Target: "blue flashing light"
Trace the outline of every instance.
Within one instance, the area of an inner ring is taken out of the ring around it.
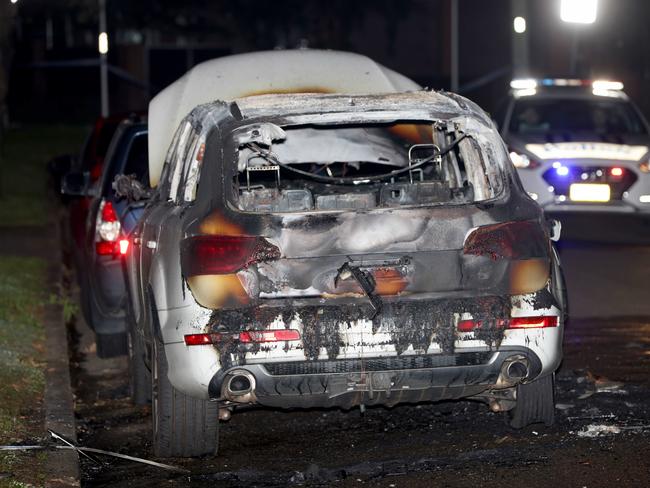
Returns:
[[[569,173],[569,168],[565,166],[560,166],[556,168],[556,172],[558,176],[567,176]]]
[[[542,85],[545,86],[553,86],[554,84],[554,80],[552,79],[543,79],[542,81]]]

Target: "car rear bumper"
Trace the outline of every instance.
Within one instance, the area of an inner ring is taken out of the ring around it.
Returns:
[[[219,371],[212,379],[209,386],[209,397],[244,403],[256,403],[270,407],[293,408],[330,407],[351,408],[359,404],[372,405],[380,404],[390,406],[398,403],[447,400],[473,396],[491,388],[513,386],[520,380],[508,377],[508,367],[514,360],[525,364],[528,372],[526,380],[536,379],[542,372],[541,359],[531,350],[524,347],[509,347],[494,351],[476,350],[447,355],[418,355],[357,360],[312,361],[245,365]],[[233,394],[231,387],[236,378],[248,377],[250,392],[241,390]]]
[[[557,195],[555,188],[544,179],[543,174],[550,169],[549,162],[545,162],[543,166],[534,170],[519,170],[518,173],[524,188],[546,212],[581,212],[590,213],[637,213],[646,214],[650,213],[650,174],[637,172],[634,168],[636,164],[627,168],[634,172],[636,180],[619,198],[601,203],[592,203],[572,202],[567,195]],[[605,164],[601,162],[597,164]]]

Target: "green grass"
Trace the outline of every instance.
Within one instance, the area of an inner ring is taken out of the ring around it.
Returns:
[[[79,154],[87,129],[76,126],[27,126],[8,130],[5,134],[4,148],[0,156],[0,167],[2,187],[0,194],[0,226],[24,226],[45,224],[47,219],[47,200],[46,185],[47,179],[46,164],[52,157],[63,154]]]
[[[44,384],[43,362],[44,344],[44,333],[41,321],[41,308],[46,299],[44,288],[46,269],[46,263],[42,259],[20,257],[0,256],[0,398],[0,444],[9,444],[23,441],[35,435],[42,435],[41,414],[37,411],[42,400]],[[22,471],[30,466],[22,456],[15,453],[0,453],[0,472]],[[0,486],[12,486],[5,483],[16,483],[15,479],[0,481]]]

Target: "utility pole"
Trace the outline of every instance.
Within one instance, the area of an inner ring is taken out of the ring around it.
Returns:
[[[451,91],[457,93],[459,89],[459,9],[458,0],[451,0],[450,18],[451,28],[450,30],[451,34],[450,38],[451,58],[450,66],[451,84]]]
[[[102,117],[107,117],[109,114],[109,100],[108,77],[108,62],[107,58],[108,50],[108,40],[106,20],[106,0],[99,0],[99,25],[98,48],[100,56],[100,80],[101,102],[101,113]]]

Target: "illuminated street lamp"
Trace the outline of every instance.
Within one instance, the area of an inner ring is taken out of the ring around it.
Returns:
[[[98,50],[100,54],[107,54],[108,52],[108,36],[106,32],[101,32],[98,37]]]
[[[98,46],[98,50],[100,58],[100,85],[101,113],[102,117],[107,117],[109,114],[109,99],[108,76],[108,62],[107,55],[109,48],[106,20],[106,0],[99,0],[99,25]]]
[[[596,21],[598,8],[598,0],[561,0],[560,13],[561,20],[568,23],[591,24]]]
[[[526,20],[524,17],[518,16],[514,18],[513,22],[513,26],[515,33],[520,34],[522,34],[526,32]]]
[[[598,0],[561,0],[560,9],[560,17],[562,21],[575,24],[592,24],[597,20],[598,6]],[[570,62],[570,71],[575,77],[577,69],[579,54],[579,29],[574,29],[573,39],[571,47]]]

